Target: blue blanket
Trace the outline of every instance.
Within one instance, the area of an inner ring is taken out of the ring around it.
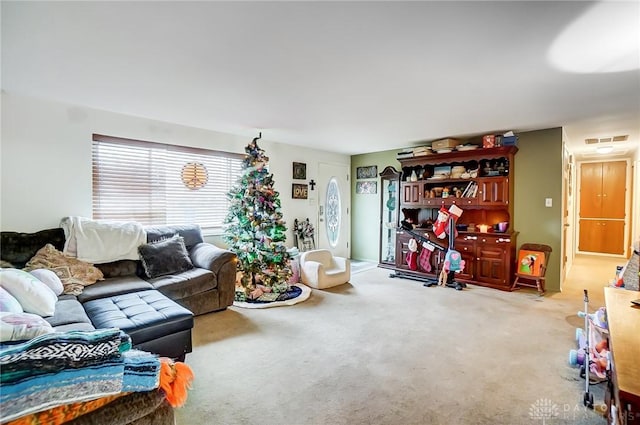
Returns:
[[[65,404],[94,399],[121,392],[148,391],[157,388],[159,384],[160,364],[159,359],[151,353],[130,349],[131,342],[129,337],[117,329],[109,329],[86,332],[71,332],[47,334],[23,343],[0,349],[0,422],[5,422],[22,416]]]

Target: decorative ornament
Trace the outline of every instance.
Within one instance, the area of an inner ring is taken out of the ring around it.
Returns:
[[[203,187],[207,184],[208,180],[208,171],[206,167],[201,163],[195,162],[189,162],[182,167],[181,176],[182,182],[188,189],[193,190],[197,190]]]

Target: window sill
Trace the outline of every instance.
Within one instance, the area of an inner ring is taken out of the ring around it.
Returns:
[[[205,228],[204,227],[201,229],[203,237],[220,236],[224,235],[224,231],[223,229],[219,227],[215,227]]]

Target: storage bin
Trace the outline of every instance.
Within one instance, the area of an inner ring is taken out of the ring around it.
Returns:
[[[502,142],[503,146],[509,146],[514,145],[516,144],[517,136],[513,135],[515,136],[505,136],[502,138]]]
[[[495,147],[495,135],[487,135],[483,136],[483,148],[491,148]]]
[[[431,146],[432,150],[436,150],[447,149],[453,148],[457,146],[461,143],[459,140],[451,138],[445,138],[447,139],[436,140],[438,141],[433,141]]]

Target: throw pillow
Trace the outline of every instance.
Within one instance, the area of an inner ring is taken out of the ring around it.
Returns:
[[[47,244],[36,253],[26,264],[25,270],[44,269],[52,269],[61,280],[64,288],[63,294],[79,295],[82,291],[83,287],[104,279],[102,272],[97,268],[91,264],[66,255],[57,249],[52,244]]]
[[[11,295],[8,291],[1,287],[0,288],[0,311],[3,312],[22,313],[23,309],[17,299]]]
[[[54,271],[47,269],[37,269],[29,272],[39,280],[50,288],[57,296],[63,293],[64,288],[61,280]]]
[[[140,245],[138,249],[145,272],[149,278],[153,278],[169,274],[182,272],[193,268],[194,267],[189,257],[183,238],[177,234],[170,238],[151,243]]]
[[[51,316],[54,314],[57,297],[52,290],[34,276],[20,269],[0,269],[0,286],[7,290],[11,295],[17,299],[25,312],[36,314],[42,316]]]
[[[53,328],[48,322],[38,315],[27,313],[22,313],[0,312],[0,342],[19,341],[29,340],[38,336],[54,332]]]

